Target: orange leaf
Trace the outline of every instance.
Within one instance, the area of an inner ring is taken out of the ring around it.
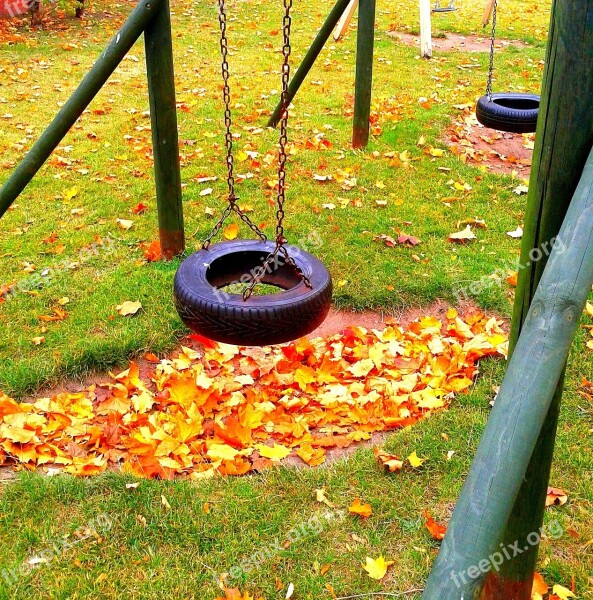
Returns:
[[[370,504],[362,504],[360,498],[356,498],[349,508],[349,512],[356,515],[366,518],[370,517],[373,513],[372,508]]]
[[[228,226],[224,229],[223,235],[224,239],[229,240],[233,240],[237,238],[239,232],[239,228],[237,224],[233,223]]]
[[[424,514],[426,519],[425,526],[430,533],[433,539],[438,540],[444,539],[446,531],[446,526],[438,524],[431,516],[426,510]]]

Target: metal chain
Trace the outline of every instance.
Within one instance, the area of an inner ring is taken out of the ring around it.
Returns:
[[[286,241],[283,223],[285,215],[284,205],[286,197],[286,171],[287,155],[286,148],[288,140],[289,99],[290,66],[291,44],[291,27],[292,23],[291,12],[293,0],[284,0],[285,13],[283,19],[283,37],[282,92],[281,96],[282,114],[280,125],[277,205],[276,246],[274,250],[257,270],[249,286],[242,295],[246,301],[253,293],[255,287],[261,280],[279,253],[284,257],[285,263],[291,266],[297,273],[308,287],[313,288],[310,280],[301,270],[285,248]]]
[[[491,101],[492,97],[492,93],[494,70],[495,45],[496,37],[497,13],[497,8],[498,0],[494,0],[492,18],[491,48],[490,49],[490,60],[488,78],[486,93],[487,97]]]
[[[203,243],[203,248],[207,250],[212,240],[216,236],[231,213],[235,212],[248,227],[263,241],[267,241],[267,237],[249,218],[239,207],[237,203],[238,197],[235,190],[233,144],[232,127],[231,98],[229,81],[230,77],[228,59],[227,18],[225,4],[225,0],[218,0],[220,29],[221,33],[220,40],[220,45],[222,60],[223,92],[225,129],[225,137],[228,193],[228,205],[209,235]]]

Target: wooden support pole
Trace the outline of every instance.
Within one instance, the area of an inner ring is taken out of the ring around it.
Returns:
[[[368,144],[370,132],[370,116],[372,93],[372,82],[373,70],[376,0],[359,0],[359,11],[357,45],[354,117],[352,143],[353,148],[359,148],[364,147]]]
[[[151,116],[156,191],[161,249],[164,259],[170,259],[182,253],[185,247],[182,195],[174,72],[172,38],[169,0],[165,0],[163,6],[148,25],[145,31],[146,58]]]
[[[591,151],[577,188],[526,318],[492,412],[455,509],[440,551],[425,588],[422,600],[475,600],[480,597],[487,575],[512,558],[514,550],[507,548],[507,556],[500,544],[540,434],[544,427],[562,376],[570,348],[593,281],[593,151]],[[507,596],[497,595],[497,600],[507,600]]]
[[[338,0],[321,28],[299,67],[295,73],[289,85],[288,96],[288,103],[292,102],[301,86],[327,42],[338,22],[350,4],[351,0]],[[282,101],[280,101],[274,111],[267,124],[268,127],[276,127],[282,115],[283,109]]]
[[[163,4],[165,0],[141,0],[119,32],[112,40],[106,49],[55,118],[11,175],[0,190],[0,219],[39,170],[104,85],[142,33],[154,15]]]
[[[349,6],[340,19],[335,29],[333,36],[334,40],[337,41],[341,40],[346,33],[349,27],[355,12],[358,7],[358,0],[351,0]]]
[[[558,233],[568,208],[571,196],[577,185],[579,176],[593,142],[593,0],[560,2],[556,0],[553,5],[533,165],[525,219],[521,263],[530,267],[520,271],[516,293],[511,336],[511,352],[515,346],[547,261],[547,253],[541,252]],[[502,565],[500,570],[487,579],[483,600],[530,600],[538,547],[527,542],[528,536],[542,526],[556,434],[563,384],[561,380],[514,506],[502,543],[511,544],[517,541],[526,551]],[[541,254],[541,260],[532,260]]]
[[[431,0],[420,0],[419,4],[420,12],[420,54],[421,58],[432,58],[432,41],[431,18]]]

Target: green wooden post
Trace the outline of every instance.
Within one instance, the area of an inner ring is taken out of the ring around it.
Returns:
[[[376,0],[359,0],[359,12],[357,42],[356,73],[355,90],[354,118],[352,144],[354,148],[364,147],[368,144],[370,131],[370,119],[374,50]]]
[[[153,145],[156,191],[161,249],[164,258],[170,259],[182,253],[185,247],[182,195],[174,72],[172,38],[169,0],[164,0],[162,7],[147,26],[145,32],[145,43]]]
[[[495,571],[523,551],[520,540],[514,540],[508,548],[501,543],[530,461],[553,402],[582,312],[593,282],[593,151],[591,151],[559,234],[560,242],[555,245],[534,297],[499,392],[497,399],[455,509],[440,551],[424,591],[423,600],[477,600],[480,596],[489,572]],[[504,600],[511,597],[500,593],[489,597]]]
[[[163,4],[165,0],[141,0],[119,32],[112,40],[106,49],[55,118],[11,175],[0,190],[0,219],[39,170],[106,82],[140,36],[156,12]]]
[[[588,154],[593,144],[593,0],[556,1],[553,5],[540,112],[524,229],[521,264],[530,264],[519,275],[512,325],[511,351],[515,346],[547,261],[546,253],[539,261],[534,262],[529,255],[536,256],[558,233]],[[525,542],[530,533],[539,530],[543,521],[546,494],[550,474],[563,386],[563,378],[559,384],[545,424],[530,462],[503,539],[505,545],[517,541],[528,550],[502,565],[500,571],[489,578],[484,591],[484,599],[530,600],[538,547]]]
[[[338,0],[337,2],[325,21],[299,67],[295,73],[289,85],[288,102],[290,104],[294,98],[324,47],[333,30],[350,3],[350,0]],[[283,108],[282,101],[280,101],[274,111],[267,124],[268,127],[276,127],[281,117]]]

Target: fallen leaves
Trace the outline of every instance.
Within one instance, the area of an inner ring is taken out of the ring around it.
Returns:
[[[447,527],[443,525],[437,523],[427,511],[424,513],[425,519],[425,526],[431,535],[433,539],[439,541],[444,539]]]
[[[379,556],[376,560],[366,556],[366,562],[363,566],[363,568],[368,574],[372,578],[376,580],[380,580],[384,578],[386,574],[389,567],[394,564],[394,561],[386,561],[383,556]]]
[[[453,233],[448,236],[448,240],[451,242],[461,243],[465,243],[469,241],[477,239],[477,237],[472,230],[471,225],[468,224],[465,229],[461,231]]]
[[[561,489],[552,487],[548,487],[546,499],[546,506],[562,506],[568,502],[568,496],[566,492]]]
[[[229,241],[237,238],[239,232],[239,228],[237,224],[233,223],[229,225],[224,229],[223,234],[224,239]]]
[[[477,363],[482,357],[506,354],[506,339],[497,321],[476,313],[461,319],[453,309],[442,320],[425,316],[404,329],[393,323],[381,331],[352,326],[338,335],[268,348],[241,348],[205,340],[203,351],[184,346],[176,357],[148,362],[142,375],[136,363],[107,382],[74,394],[66,393],[20,405],[0,393],[0,463],[67,467],[68,472],[83,476],[102,472],[111,464],[142,477],[170,478],[177,474],[196,479],[224,475],[239,475],[268,468],[291,455],[312,466],[322,464],[329,448],[344,448],[370,437],[373,432],[407,427],[434,411],[444,409],[456,395],[470,388],[477,373]],[[377,457],[391,472],[402,469],[399,459],[378,450]],[[141,303],[128,301],[118,306],[118,314],[129,317],[141,310]],[[404,462],[418,469],[425,460],[413,452]],[[332,506],[322,489],[317,491],[318,500]],[[369,508],[361,502],[358,510],[363,517]]]
[[[137,314],[142,308],[142,303],[138,302],[127,301],[116,307],[117,312],[121,316],[132,316]]]
[[[370,517],[373,513],[372,508],[370,504],[362,504],[360,498],[356,498],[348,509],[349,513],[365,518]]]

